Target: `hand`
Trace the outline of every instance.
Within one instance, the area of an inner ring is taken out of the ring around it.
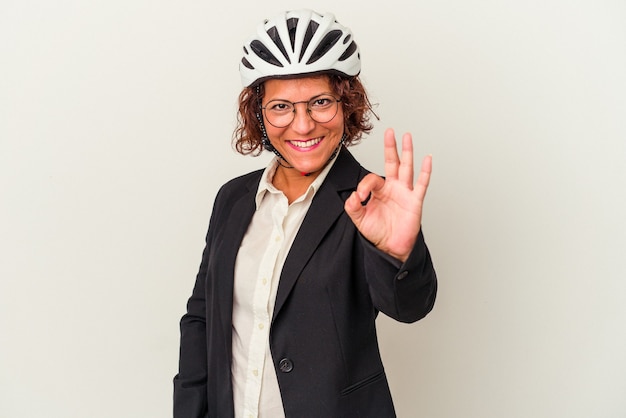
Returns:
[[[393,129],[387,129],[384,136],[385,179],[370,173],[362,179],[356,190],[345,202],[345,210],[363,236],[375,245],[380,250],[404,262],[412,250],[420,230],[423,203],[429,183],[432,167],[432,156],[425,156],[417,181],[413,185],[413,146],[411,134],[404,134],[402,140],[402,151],[400,159],[397,152],[395,135]]]

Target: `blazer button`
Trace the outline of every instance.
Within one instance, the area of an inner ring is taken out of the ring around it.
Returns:
[[[405,270],[397,275],[396,279],[398,280],[402,280],[408,276],[409,272]]]
[[[286,358],[284,358],[279,361],[279,370],[284,373],[288,373],[292,371],[293,369],[293,363],[290,359]]]

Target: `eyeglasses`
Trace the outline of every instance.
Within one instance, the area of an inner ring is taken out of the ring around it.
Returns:
[[[292,102],[285,100],[270,100],[262,109],[266,120],[273,126],[277,128],[282,128],[291,124],[295,117],[295,104],[306,103],[307,112],[313,121],[320,123],[326,123],[331,121],[336,115],[338,111],[338,104],[341,100],[337,99],[333,96],[328,94],[323,94],[314,97],[307,101]]]

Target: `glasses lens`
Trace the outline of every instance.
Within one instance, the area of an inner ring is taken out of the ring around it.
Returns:
[[[288,126],[292,121],[295,115],[294,110],[294,104],[288,101],[280,100],[271,100],[264,108],[264,113],[267,121],[274,126],[280,128]]]
[[[337,113],[338,107],[338,101],[333,96],[327,95],[321,95],[310,100],[307,105],[307,108],[313,120],[319,123],[326,123],[332,120]]]

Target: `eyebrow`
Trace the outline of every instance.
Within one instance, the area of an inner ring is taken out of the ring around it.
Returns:
[[[271,102],[272,101],[282,101],[292,103],[308,102],[311,100],[320,96],[327,95],[331,96],[335,98],[336,94],[331,92],[323,92],[318,94],[317,94],[305,100],[292,101],[287,99],[279,98],[273,98],[268,100],[267,103]],[[263,98],[266,99],[268,98]]]

